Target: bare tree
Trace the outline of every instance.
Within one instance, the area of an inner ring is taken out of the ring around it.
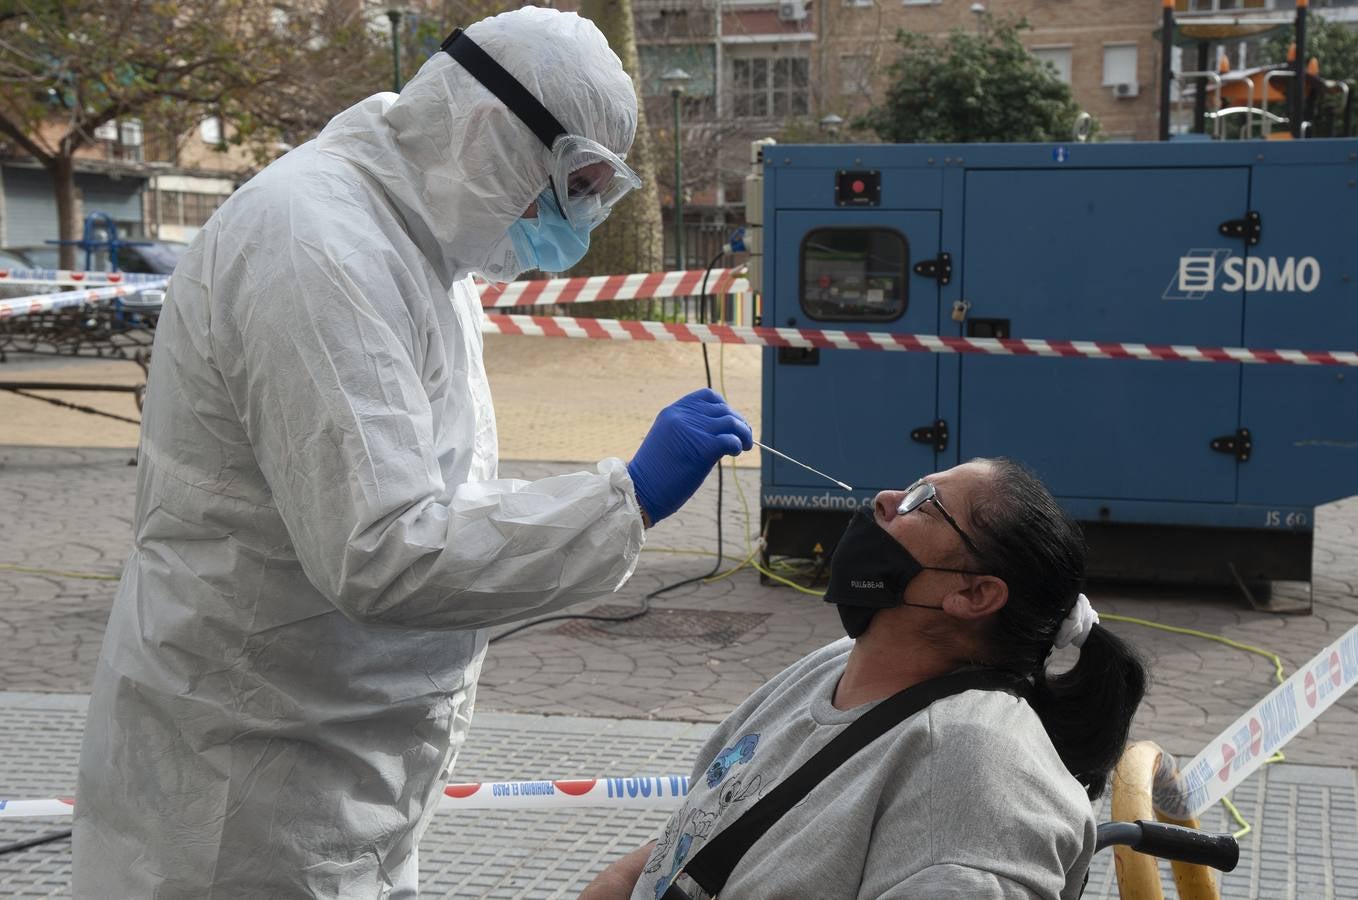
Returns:
[[[220,117],[230,138],[268,155],[280,140],[305,140],[336,112],[382,85],[385,41],[344,0],[311,0],[290,5],[260,0],[10,0],[0,18],[0,133],[40,163],[52,176],[61,239],[77,237],[75,163],[78,155],[95,144],[95,130],[108,123],[135,117],[151,130],[182,133],[194,122],[211,114]],[[61,266],[73,266],[74,247],[62,247]]]

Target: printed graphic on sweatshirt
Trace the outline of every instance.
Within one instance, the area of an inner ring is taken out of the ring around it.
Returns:
[[[735,766],[747,764],[752,760],[759,741],[759,733],[751,733],[744,736],[717,756],[707,770],[706,781],[710,788],[716,788],[716,809],[695,808],[671,817],[662,836],[644,869],[645,874],[659,873],[669,859],[668,873],[656,880],[655,897],[659,900],[692,856],[693,851],[713,832],[716,822],[730,807],[758,797],[762,786],[762,774],[745,772],[725,778]],[[708,794],[699,799],[690,794],[691,801],[710,803],[714,796]]]
[[[748,763],[753,757],[760,737],[758,733],[751,733],[742,737],[732,746],[724,750],[713,760],[706,773],[706,780],[708,787],[715,788],[736,765]]]

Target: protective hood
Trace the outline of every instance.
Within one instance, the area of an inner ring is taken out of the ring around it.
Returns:
[[[317,138],[320,151],[354,162],[378,182],[400,214],[412,238],[447,285],[469,274],[480,274],[493,281],[504,280],[509,229],[550,181],[551,153],[513,113],[444,51],[432,56],[399,94],[383,93],[372,96],[335,117]],[[637,103],[633,84],[597,26],[575,14],[527,7],[475,23],[465,32],[548,108],[569,131],[599,143],[622,157],[630,149],[637,123]]]

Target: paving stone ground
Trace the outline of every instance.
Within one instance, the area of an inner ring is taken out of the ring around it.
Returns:
[[[755,571],[746,569],[715,583],[685,586],[656,600],[657,609],[751,613],[765,616],[724,647],[700,638],[656,638],[608,633],[607,628],[562,628],[554,622],[495,643],[483,673],[479,704],[490,711],[716,722],[755,688],[798,657],[840,635],[838,619],[828,605],[784,587],[762,585]],[[0,689],[87,693],[115,583],[50,573],[57,571],[116,576],[129,546],[136,469],[124,449],[0,448],[0,563],[44,569],[44,575],[0,569]],[[1277,652],[1289,673],[1358,621],[1358,500],[1326,506],[1318,511],[1314,614],[1285,616],[1251,610],[1234,592],[1104,586],[1091,591],[1100,612],[1120,614],[1215,634]],[[1118,623],[1109,623],[1150,655],[1155,682],[1135,724],[1133,735],[1157,740],[1173,753],[1190,755],[1272,687],[1272,661],[1196,637]],[[711,570],[717,520],[715,479],[711,479],[681,512],[651,531],[637,574],[616,595],[586,606],[639,606],[644,595],[661,586]],[[1358,694],[1349,694],[1288,746],[1289,759],[1306,764],[1358,766]],[[744,511],[728,476],[723,512],[726,559],[737,562],[746,555]],[[528,478],[572,470],[569,464],[505,462],[503,474]],[[755,503],[759,473],[743,468],[735,470],[747,500]]]
[[[786,588],[764,585],[746,568],[715,583],[689,585],[655,601],[663,615],[615,629],[551,622],[495,643],[487,661],[478,700],[480,717],[461,773],[510,778],[556,768],[576,726],[597,729],[605,719],[619,736],[633,729],[675,728],[693,738],[769,677],[806,652],[839,636],[838,618],[822,602]],[[90,684],[117,575],[129,547],[136,473],[131,447],[81,447],[78,432],[60,447],[36,446],[26,415],[7,405],[0,417],[0,692],[37,694],[78,705]],[[1358,765],[1358,696],[1357,692],[1342,699],[1286,747],[1288,762],[1250,779],[1235,795],[1256,829],[1246,843],[1250,875],[1223,881],[1228,896],[1356,897],[1358,874],[1358,849],[1342,840],[1358,833],[1352,802],[1353,769]],[[1090,592],[1099,610],[1200,630],[1277,652],[1289,672],[1358,622],[1358,499],[1331,504],[1317,512],[1314,614],[1284,617],[1252,610],[1234,592],[1096,585]],[[693,358],[598,357],[551,347],[581,343],[543,341],[555,367],[586,365],[599,382],[575,429],[568,389],[541,389],[542,405],[524,414],[509,385],[553,380],[522,356],[523,380],[502,379],[496,387],[509,457],[549,445],[537,459],[590,459],[631,450],[657,407],[695,384],[669,371]],[[548,819],[529,824],[490,819],[474,867],[460,871],[459,825],[447,825],[447,845],[434,841],[424,862],[432,896],[568,896],[612,852],[645,833],[648,820],[626,821],[605,817]],[[1272,661],[1194,636],[1111,622],[1149,655],[1156,680],[1135,723],[1133,737],[1153,739],[1180,757],[1190,756],[1273,686]],[[711,479],[687,507],[652,531],[635,577],[615,596],[584,606],[636,607],[652,589],[710,570],[718,518],[715,479]],[[743,467],[726,480],[721,513],[726,565],[744,558],[751,526],[734,486],[737,482],[757,519],[758,470]],[[48,711],[38,722],[69,757],[78,741],[79,716]],[[647,769],[682,770],[694,744],[666,738],[648,756]],[[50,896],[62,896],[61,846],[22,853],[48,860],[34,865]],[[531,478],[574,469],[577,464],[509,461],[503,474]],[[610,379],[626,386],[625,413],[610,418],[598,393]],[[525,747],[542,745],[541,756],[523,756],[522,768],[497,764],[516,733]],[[750,399],[742,408],[757,417],[757,394],[747,373],[732,379]],[[717,638],[702,623],[710,613],[738,614]],[[578,756],[582,770],[601,773],[618,758]],[[51,767],[49,791],[68,791],[71,770]],[[98,430],[100,421],[78,417],[61,428]],[[19,787],[0,763],[0,794]],[[17,883],[0,882],[0,896],[18,896]]]
[[[610,861],[653,838],[666,819],[664,811],[621,809],[580,809],[557,811],[440,812],[421,843],[421,896],[433,898],[573,898]],[[1280,898],[1341,900],[1358,896],[1358,818],[1352,769],[1283,764],[1269,768],[1236,791],[1235,800],[1255,822],[1255,830],[1241,842],[1241,863],[1219,883],[1225,899]],[[682,774],[673,761],[692,758],[711,724],[561,716],[479,713],[458,764],[459,781],[526,780],[544,776],[589,777]],[[60,794],[73,781],[86,702],[81,695],[0,693],[0,757],[8,762],[0,771],[0,796],[42,797]],[[69,896],[69,842],[60,841],[0,857],[0,894],[7,898],[64,898]],[[1098,900],[1118,896],[1109,851],[1095,857],[1084,898]],[[0,820],[0,844],[40,836],[68,824],[62,820]],[[1218,831],[1232,827],[1220,808],[1205,816],[1203,826]],[[1109,818],[1106,797],[1095,811],[1100,821]],[[1167,868],[1161,880],[1173,884]]]

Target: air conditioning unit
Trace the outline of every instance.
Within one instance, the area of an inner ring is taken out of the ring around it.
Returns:
[[[798,22],[807,18],[807,0],[782,0],[779,4],[779,20],[787,22]]]
[[[1139,90],[1139,85],[1135,83],[1118,83],[1113,86],[1113,93],[1116,98],[1132,98],[1138,96]]]
[[[128,147],[140,147],[143,142],[143,130],[141,121],[135,120],[123,120],[120,124],[119,131],[121,144]]]
[[[116,121],[106,122],[94,129],[93,135],[96,140],[118,142],[118,126]]]

